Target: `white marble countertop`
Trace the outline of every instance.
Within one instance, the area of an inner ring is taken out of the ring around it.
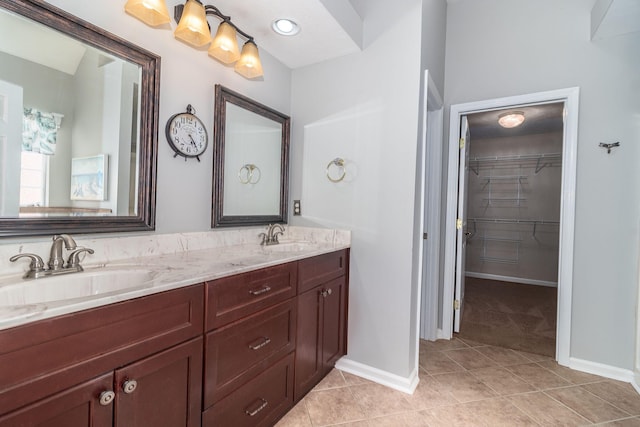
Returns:
[[[170,245],[164,245],[163,250],[150,250],[138,242],[129,246],[123,252],[124,257],[118,257],[111,244],[103,241],[102,246],[109,254],[109,259],[97,259],[98,263],[91,263],[88,256],[85,262],[85,272],[58,276],[54,279],[98,272],[107,272],[148,271],[149,279],[140,284],[123,290],[82,297],[69,298],[38,303],[24,304],[2,301],[2,288],[19,285],[38,286],[54,278],[21,279],[21,274],[13,274],[0,277],[0,330],[40,320],[182,287],[314,256],[350,247],[350,233],[337,230],[306,229],[301,227],[290,227],[281,240],[280,248],[263,247],[257,243],[250,243],[241,238],[235,240],[222,232],[215,232],[209,245],[203,243],[206,233],[185,236],[181,234],[177,247],[189,248],[185,250],[178,250]],[[126,257],[134,252],[142,256]],[[124,237],[118,244],[128,243]],[[285,251],[288,244],[295,247]],[[293,245],[297,242],[305,242],[301,245]],[[194,240],[199,241],[197,245],[192,244]],[[137,245],[137,251],[131,248]],[[151,251],[151,255],[143,254]],[[251,235],[255,236],[255,229]]]

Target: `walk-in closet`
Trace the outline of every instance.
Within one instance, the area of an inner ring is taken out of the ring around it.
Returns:
[[[459,337],[551,356],[555,355],[556,324],[563,132],[563,103],[554,103],[467,115],[469,126],[469,150],[466,206],[467,218],[466,227],[465,304]],[[522,124],[506,123],[507,128],[497,122],[509,115],[515,115],[515,120],[524,119]]]

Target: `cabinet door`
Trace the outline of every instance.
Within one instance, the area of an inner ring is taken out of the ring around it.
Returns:
[[[100,400],[102,393],[112,391],[113,381],[113,372],[104,375],[39,401],[13,413],[0,417],[0,427],[111,427],[113,418],[113,402],[107,398],[102,406]]]
[[[298,318],[295,367],[295,401],[299,400],[319,382],[333,367],[338,359],[346,353],[347,291],[346,278],[343,276],[328,282],[298,296]]]
[[[321,287],[317,287],[298,296],[298,316],[296,350],[295,361],[295,400],[297,401],[303,397],[322,377],[323,369],[321,350],[321,330],[322,320],[321,301],[323,298],[321,294]]]
[[[202,382],[202,338],[197,338],[141,360],[116,371],[115,380],[117,392],[114,427],[150,427],[165,426],[178,427],[182,426],[191,427],[200,425]]]
[[[322,298],[322,360],[324,374],[332,369],[338,359],[346,353],[346,309],[347,305],[346,300],[346,283],[344,276],[321,286],[320,294]]]

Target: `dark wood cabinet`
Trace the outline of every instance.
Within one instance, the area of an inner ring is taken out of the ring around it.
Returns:
[[[55,394],[7,415],[0,416],[0,427],[25,427],[29,426],[48,427],[109,427],[113,425],[113,402],[107,398],[104,405],[100,404],[101,394],[112,392],[113,382],[113,372],[106,374],[61,392]]]
[[[128,427],[271,426],[323,378],[346,351],[349,250],[335,252],[122,302],[39,321],[0,331],[0,427]]]
[[[205,362],[204,407],[207,408],[254,377],[277,360],[290,353],[295,349],[297,306],[294,298],[262,311],[228,326],[207,334],[205,341]]]
[[[315,283],[315,286],[298,295],[298,318],[295,369],[295,400],[298,401],[316,385],[333,367],[336,361],[346,353],[347,303],[348,294],[346,273],[334,279],[335,274],[327,274],[326,270],[317,268],[318,265],[340,265],[335,261],[340,259],[340,254],[346,265],[347,256],[346,251],[342,251],[305,260],[299,263],[299,277],[307,277],[306,282],[300,282],[301,287],[306,283]],[[346,266],[339,269],[346,271]],[[329,277],[329,281],[321,281]]]
[[[280,302],[285,301],[296,296],[297,274],[297,262],[270,267],[255,271],[222,278],[214,281],[206,282],[206,325],[205,330],[209,331],[245,317]]]
[[[293,406],[293,380],[294,376],[293,359],[293,352],[268,368],[246,384],[229,395],[203,413],[203,427],[225,426],[244,427],[254,427],[271,426]]]
[[[142,427],[175,426],[195,427],[200,425],[201,407],[202,355],[203,349],[202,338],[197,338],[188,342],[178,345],[115,371],[115,393],[116,391],[114,426],[123,427]]]
[[[149,426],[166,425],[192,427],[200,425],[202,364],[203,286],[197,285],[32,323],[0,332],[0,415],[0,426],[94,427],[111,426]]]
[[[234,276],[207,283],[206,330],[212,330],[205,335],[204,402],[203,426],[270,426],[293,406],[293,369],[297,319],[297,262],[294,262]]]

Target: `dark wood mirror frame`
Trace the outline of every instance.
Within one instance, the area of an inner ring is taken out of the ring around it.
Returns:
[[[149,231],[155,229],[156,180],[158,113],[159,108],[160,58],[156,55],[41,0],[0,0],[0,7],[43,24],[83,42],[139,66],[141,70],[139,139],[140,147],[137,205],[137,216],[19,218],[0,218],[0,237],[47,235],[58,233],[92,233],[138,231]]]
[[[214,139],[214,163],[212,209],[212,227],[224,227],[262,225],[274,223],[286,223],[288,214],[288,178],[290,131],[290,118],[281,113],[240,94],[220,85],[215,85]],[[226,107],[227,103],[231,103],[242,108],[274,121],[282,125],[281,154],[280,198],[278,215],[223,215],[224,188]]]

